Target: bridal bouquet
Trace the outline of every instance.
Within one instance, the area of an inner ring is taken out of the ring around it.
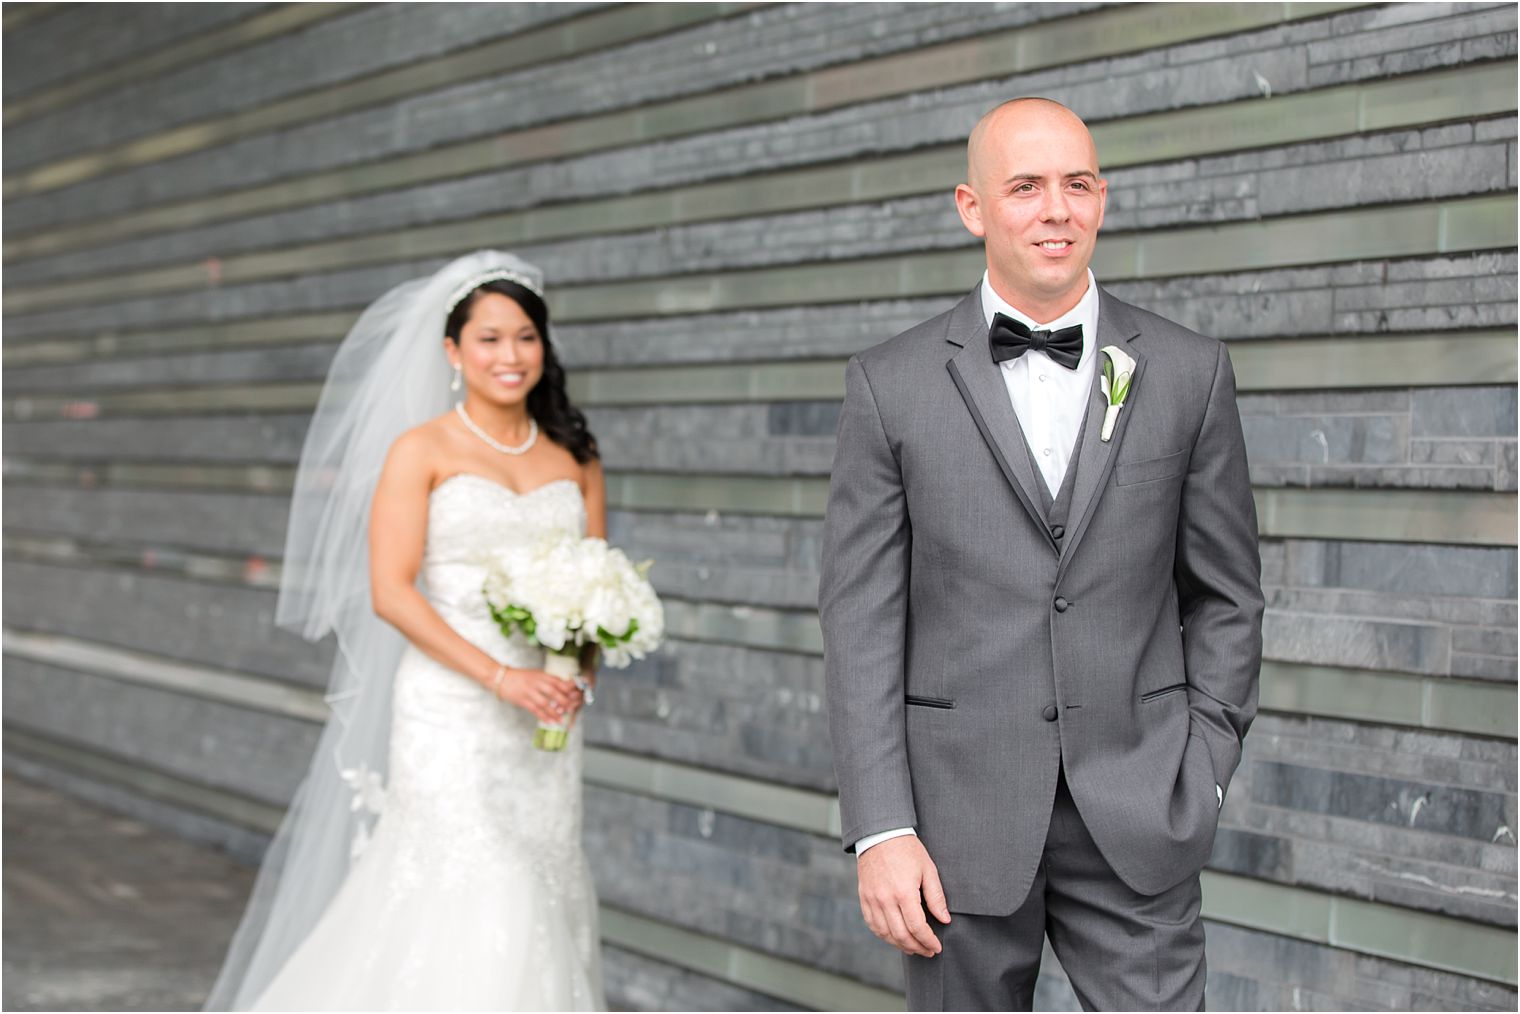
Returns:
[[[579,677],[581,649],[586,645],[598,645],[607,666],[620,669],[658,647],[663,635],[663,609],[646,576],[652,561],[634,566],[623,552],[599,538],[581,538],[559,530],[503,548],[489,557],[483,591],[487,606],[505,636],[516,630],[545,650],[544,671],[569,681]],[[533,743],[542,750],[562,750],[568,736],[569,719],[554,724],[540,723]]]

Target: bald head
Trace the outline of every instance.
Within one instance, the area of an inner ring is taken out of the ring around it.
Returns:
[[[1106,204],[1107,184],[1099,175],[1096,147],[1086,126],[1071,110],[1047,98],[1020,98],[999,105],[980,120],[968,139],[968,180],[955,188],[956,209],[968,231],[985,242],[990,285],[1003,299],[1038,322],[1053,321],[1076,304],[1088,287],[1088,272]]]
[[[1076,114],[1059,102],[1042,97],[1023,97],[1006,101],[985,114],[974,127],[968,140],[967,182],[974,188],[981,188],[998,173],[1003,164],[1002,151],[1012,138],[1029,135],[1056,133],[1080,135],[1090,156],[1088,168],[1095,174],[1099,171],[1096,147],[1085,124]]]

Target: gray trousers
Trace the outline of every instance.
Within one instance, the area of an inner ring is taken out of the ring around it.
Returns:
[[[1045,849],[1031,892],[1017,911],[1003,918],[955,913],[948,927],[930,917],[930,924],[943,943],[942,953],[932,958],[905,956],[908,1007],[915,1011],[974,1011],[1031,1010],[1046,934],[1085,1011],[1202,1011],[1205,979],[1204,930],[1200,916],[1201,888],[1196,874],[1158,896],[1139,895],[1126,886],[1102,857],[1074,804],[1063,776],[1059,781]]]

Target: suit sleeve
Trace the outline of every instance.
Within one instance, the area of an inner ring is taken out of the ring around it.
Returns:
[[[1257,524],[1233,371],[1227,350],[1221,342],[1211,391],[1183,485],[1175,570],[1193,732],[1202,737],[1208,746],[1217,782],[1226,787],[1239,763],[1242,741],[1256,713],[1261,656],[1261,628],[1264,605],[1260,581],[1260,556]]]
[[[899,464],[893,451],[867,373],[857,357],[849,362],[826,513],[819,604],[824,643],[827,702],[840,799],[843,843],[848,850],[866,834],[917,825],[907,761],[904,704],[904,658],[911,545],[911,527]]]

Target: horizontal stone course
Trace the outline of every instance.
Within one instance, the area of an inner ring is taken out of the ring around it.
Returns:
[[[1453,197],[1504,191],[1505,144],[1497,141],[1482,145],[1454,140],[1449,131],[1401,131],[1374,138],[1409,154],[1391,157],[1413,161],[1403,168],[1361,153],[1349,140],[1299,146],[1303,167],[1266,171],[1237,154],[1227,175],[1204,176],[1190,160],[1181,165],[1194,170],[1163,186],[1144,182],[1154,167],[1107,170],[1110,198],[1103,228],[1118,231],[1250,220],[1266,216],[1389,202]],[[748,216],[742,206],[719,222],[675,225],[618,234],[523,243],[517,249],[559,285],[738,269],[821,260],[840,260],[899,252],[958,248],[974,242],[956,215],[951,194],[955,180],[947,177],[939,193],[802,211]],[[105,263],[73,253],[12,269],[13,285],[56,279],[61,271],[70,276],[134,269],[159,241],[153,239],[123,244]],[[1301,174],[1334,181],[1334,187],[1307,185]],[[232,250],[211,248],[205,255],[226,256]],[[310,232],[316,223],[308,220],[301,228]]]
[[[711,131],[700,139],[700,146],[723,145],[730,157],[716,160],[710,150],[665,166],[659,177],[673,184],[708,177],[737,155],[750,167],[792,165],[959,140],[984,109],[1013,94],[1042,94],[1058,98],[1093,121],[1259,95],[1256,79],[1238,73],[1245,59],[1281,93],[1307,88],[1303,44],[1332,30],[1352,34],[1371,14],[1366,10],[1227,36],[1208,50],[1182,50],[1169,60],[1164,50],[1070,65],[992,82],[941,89],[928,99],[921,95],[863,103],[796,121]],[[173,177],[179,199],[216,189],[377,157],[392,136],[404,136],[411,146],[438,142],[438,129],[490,130],[491,119],[468,103],[444,110],[430,109],[431,127],[397,130],[393,118],[381,130],[365,122],[376,114],[358,113],[266,138],[256,138],[174,160],[174,173],[154,175],[147,166],[7,205],[11,230],[27,230],[117,212],[168,198],[164,177]],[[1502,9],[1436,19],[1429,30],[1443,37],[1463,39],[1514,25],[1514,12]],[[1461,52],[1436,45],[1417,52],[1407,62],[1410,71],[1460,64]],[[351,141],[356,136],[372,139],[367,148]],[[1374,67],[1361,77],[1385,76]],[[336,137],[351,139],[335,150]]]
[[[1429,910],[1505,926],[1515,926],[1515,744],[1363,725],[1332,719],[1260,715],[1246,741],[1243,759],[1226,797],[1211,868]]]
[[[318,687],[326,686],[331,666],[331,641],[314,646],[292,635],[270,637],[276,595],[269,591],[209,584],[127,570],[111,571],[44,565],[7,559],[4,591],[4,622],[26,630],[62,634],[205,665]]]
[[[1517,996],[1514,988],[1457,975],[1416,968],[1385,959],[1334,950],[1312,943],[1219,923],[1209,923],[1207,931],[1210,969],[1207,1008],[1218,1010],[1345,1010],[1368,1009],[1411,1010],[1513,1010]]]
[[[141,9],[128,18],[104,18],[87,7],[50,11],[45,18],[4,33],[4,90],[9,101],[27,97],[103,67],[120,64],[202,33],[221,28],[275,6],[269,3],[226,3]]]
[[[95,750],[124,757],[202,785],[228,790],[236,795],[282,806],[286,805],[306,771],[319,729],[307,722],[263,714],[164,690],[135,686],[13,657],[5,658],[4,706],[9,723]]]
[[[425,6],[383,5],[342,14],[296,32],[261,41],[169,73],[100,94],[6,129],[8,174],[78,153],[107,148],[165,128],[224,116],[317,89],[596,10],[604,3],[493,6],[486,4],[462,4],[435,11]]]
[[[1011,5],[993,13],[974,4],[951,5],[948,24],[940,29],[934,11],[897,7],[901,32],[880,32],[870,9],[816,5],[775,5],[718,24],[667,35],[625,47],[615,60],[600,52],[413,97],[373,110],[358,110],[273,134],[248,138],[172,160],[178,194],[163,187],[159,166],[140,167],[8,204],[17,219],[6,231],[28,231],[83,220],[77,209],[88,205],[103,214],[124,211],[133,206],[120,200],[129,189],[153,203],[177,196],[181,199],[281,177],[359,164],[439,145],[676,96],[775,73],[828,65],[848,55],[879,53],[996,27],[1011,27],[1065,12]],[[834,46],[827,45],[829,24],[853,25],[853,31],[833,31]],[[789,42],[812,37],[813,44],[802,48]],[[764,45],[765,39],[788,41],[785,45]]]

